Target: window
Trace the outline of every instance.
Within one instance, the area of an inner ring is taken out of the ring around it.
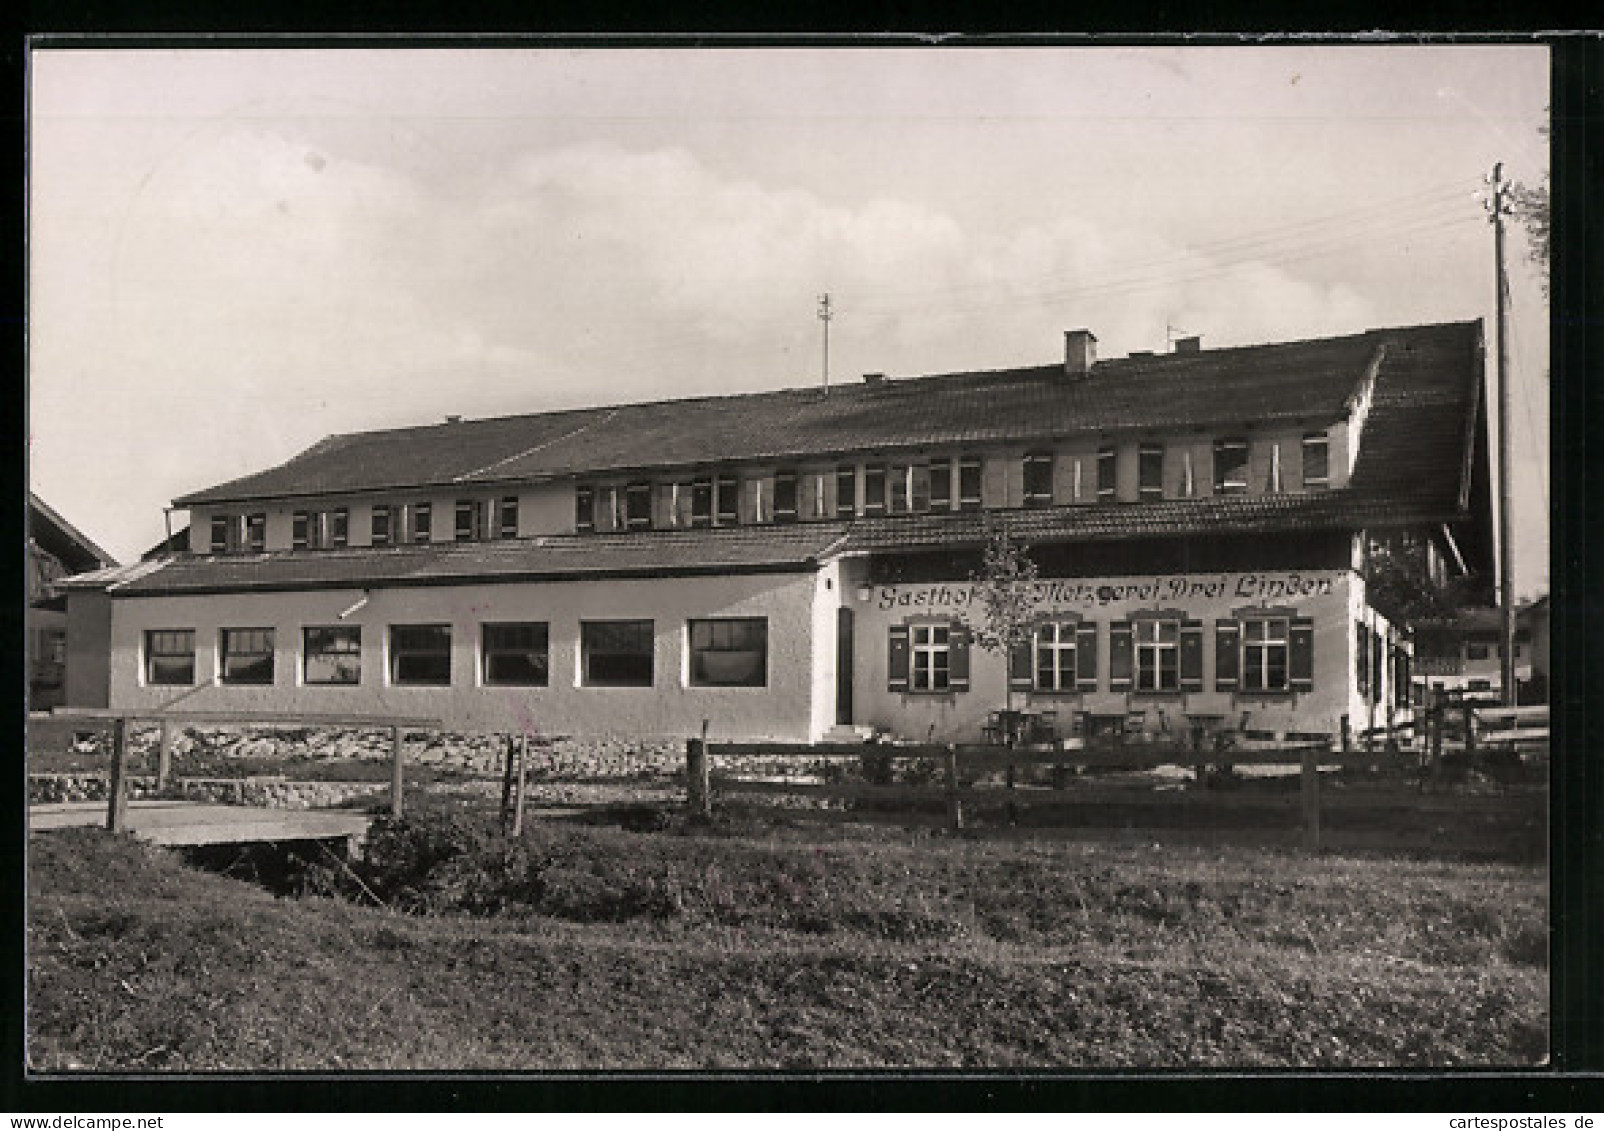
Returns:
[[[195,634],[193,630],[154,630],[145,632],[145,680],[148,685],[192,685],[195,680]]]
[[[825,472],[814,472],[811,479],[812,487],[808,513],[810,518],[814,520],[823,520],[829,517],[828,499],[827,494],[829,475]]]
[[[373,546],[384,546],[390,544],[391,534],[391,519],[389,506],[384,504],[377,504],[372,507],[370,522],[370,541]]]
[[[311,547],[310,534],[310,517],[306,512],[298,511],[292,514],[292,549],[306,549]]]
[[[959,462],[959,505],[961,510],[972,511],[982,509],[982,465],[979,457],[964,457]]]
[[[1305,433],[1302,439],[1303,485],[1306,490],[1323,490],[1329,486],[1329,445],[1326,433],[1322,432]]]
[[[888,639],[888,689],[895,692],[944,693],[969,690],[970,631],[963,622],[947,622],[897,625],[890,627]]]
[[[856,513],[856,489],[857,475],[855,466],[842,465],[836,468],[836,513],[838,517],[851,519]]]
[[[690,621],[690,682],[694,686],[766,687],[767,619],[761,618],[734,618]]]
[[[1275,692],[1289,690],[1289,621],[1285,618],[1271,618],[1247,618],[1242,621],[1242,644],[1243,654],[1241,687],[1244,692],[1266,691]]]
[[[499,536],[504,539],[518,538],[519,500],[517,496],[506,496],[501,499],[499,515]]]
[[[575,532],[584,533],[594,532],[595,527],[595,510],[594,489],[589,486],[577,486],[575,493]]]
[[[360,683],[361,659],[361,628],[353,626],[309,627],[303,629],[303,680],[307,685],[352,685]]]
[[[1239,618],[1216,622],[1215,653],[1217,690],[1261,694],[1308,691],[1313,688],[1313,620],[1286,612],[1270,616],[1259,610],[1239,610]],[[1368,677],[1366,647],[1359,663],[1359,680],[1362,689]],[[1363,624],[1357,626],[1360,635],[1365,631]]]
[[[458,500],[455,505],[455,541],[480,541],[485,535],[484,504],[476,500]]]
[[[266,523],[267,517],[265,513],[255,513],[246,517],[246,537],[247,549],[252,552],[263,552],[266,548]]]
[[[911,511],[910,469],[907,465],[892,465],[887,471],[888,501],[888,513],[897,514],[907,514]]]
[[[292,549],[322,549],[332,547],[344,547],[348,545],[349,513],[347,508],[342,507],[331,511],[297,511],[292,514]],[[265,537],[265,515],[263,521]]]
[[[230,548],[230,527],[232,523],[231,516],[223,515],[214,515],[211,520],[211,531],[210,548],[212,553],[224,553]]]
[[[652,525],[651,484],[646,482],[629,483],[625,491],[625,517],[627,528],[633,530],[650,529]]]
[[[790,523],[798,520],[798,481],[796,471],[782,470],[775,473],[773,495],[773,520],[777,523]]]
[[[652,620],[613,620],[581,623],[581,643],[584,685],[589,686],[634,687],[651,687],[654,675],[654,628]]]
[[[720,526],[732,526],[739,524],[739,481],[734,475],[720,475],[715,479],[716,524]]]
[[[431,503],[421,502],[410,505],[408,516],[410,528],[408,541],[415,543],[429,543],[432,539],[432,514]]]
[[[1116,498],[1117,482],[1117,460],[1116,449],[1106,446],[1099,449],[1097,456],[1097,498],[1099,502],[1114,502]]]
[[[931,510],[944,511],[952,509],[952,461],[943,459],[932,462],[929,467],[929,502]]]
[[[397,625],[390,628],[390,675],[392,684],[399,686],[448,686],[451,681],[451,630],[449,625]]]
[[[1471,661],[1487,661],[1490,656],[1490,645],[1483,643],[1467,643],[1466,648],[1466,660]]]
[[[223,629],[220,634],[221,646],[221,678],[223,683],[268,685],[274,682],[273,629]]]
[[[697,525],[707,525],[710,518],[710,509],[702,510],[703,521],[697,522],[698,516],[695,511],[696,485],[690,482],[673,482],[664,487],[664,510],[670,527],[681,528]],[[710,490],[706,497],[710,501]]]
[[[691,525],[697,527],[706,527],[713,525],[714,505],[714,481],[710,478],[700,478],[693,481],[691,488]]]
[[[1053,455],[1049,452],[1036,452],[1025,455],[1023,469],[1024,504],[1039,506],[1052,504],[1053,498]]]
[[[1080,621],[1048,621],[1036,630],[1036,668],[1035,691],[1097,691],[1097,626]]]
[[[545,622],[485,624],[482,630],[483,682],[488,685],[519,686],[546,686],[548,682],[548,627]]]
[[[1247,488],[1248,464],[1248,442],[1244,439],[1223,439],[1215,442],[1214,450],[1215,492],[1220,494],[1245,492]]]
[[[950,663],[950,627],[941,625],[922,625],[912,627],[911,691],[946,691],[949,685]]]
[[[1180,622],[1173,620],[1145,620],[1134,621],[1135,661],[1135,690],[1151,692],[1176,691],[1180,690]]]
[[[1163,500],[1163,476],[1164,446],[1156,444],[1142,444],[1139,450],[1139,499],[1144,502]]]
[[[348,508],[340,507],[329,513],[330,535],[330,543],[337,548],[342,548],[348,546],[349,540],[349,513]]]
[[[886,491],[887,485],[886,480],[887,472],[884,464],[871,464],[864,467],[864,515],[885,515],[887,506]]]

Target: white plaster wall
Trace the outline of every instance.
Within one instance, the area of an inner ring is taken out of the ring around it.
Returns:
[[[360,599],[361,590],[127,598],[112,601],[111,706],[151,709],[189,693],[178,709],[387,714],[444,718],[448,726],[593,736],[686,737],[699,733],[704,718],[718,738],[804,741],[814,736],[816,579],[812,573],[375,589],[368,603],[342,623],[337,615]],[[768,619],[768,682],[764,688],[689,687],[688,618],[761,615]],[[583,619],[653,619],[656,638],[653,688],[579,687],[579,625]],[[549,624],[550,686],[543,688],[482,687],[478,659],[482,622],[543,620]],[[390,624],[448,623],[452,626],[453,668],[451,687],[393,687],[388,683],[386,656]],[[300,654],[303,627],[342,624],[362,626],[362,683],[352,687],[303,684]],[[270,687],[214,685],[220,628],[274,628],[276,681]],[[192,628],[196,631],[198,688],[144,686],[140,659],[145,629]]]
[[[1153,727],[1162,709],[1172,726],[1182,726],[1186,714],[1220,715],[1236,726],[1248,711],[1248,728],[1335,733],[1354,702],[1351,645],[1353,595],[1358,579],[1346,570],[1324,570],[1069,579],[1047,583],[1062,587],[1037,604],[1042,611],[1071,610],[1098,624],[1099,691],[1082,694],[1015,693],[1014,707],[1060,711],[1061,727],[1075,710],[1111,715],[1144,708]],[[857,631],[854,680],[855,724],[881,726],[905,738],[944,741],[977,741],[987,716],[1006,704],[1006,658],[975,647],[971,655],[971,691],[939,695],[893,693],[887,690],[888,627],[925,615],[979,624],[978,604],[971,607],[967,580],[944,583],[876,587],[867,603],[858,600],[852,585],[842,591],[854,605]],[[1314,621],[1314,688],[1312,692],[1271,696],[1215,692],[1214,622],[1253,607],[1289,607]],[[1203,692],[1154,696],[1109,691],[1109,624],[1144,609],[1178,609],[1204,623]]]

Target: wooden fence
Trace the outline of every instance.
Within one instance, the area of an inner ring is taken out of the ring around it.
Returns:
[[[1222,750],[1183,743],[1108,744],[1076,749],[1010,748],[988,745],[713,743],[694,738],[687,743],[687,800],[692,815],[710,819],[715,798],[745,795],[806,797],[818,801],[877,801],[892,807],[944,803],[950,826],[964,828],[967,805],[1002,806],[1012,816],[1022,804],[1124,804],[1198,810],[1285,812],[1290,822],[1295,813],[1306,849],[1320,849],[1322,810],[1375,809],[1383,804],[1373,793],[1321,791],[1321,771],[1398,769],[1417,776],[1415,795],[1399,803],[1416,812],[1508,811],[1509,797],[1429,796],[1423,789],[1435,766],[1409,753],[1339,751],[1327,741],[1247,746]],[[939,766],[930,784],[754,779],[714,771],[720,759],[755,758],[805,766],[841,759],[863,760],[867,756]],[[1209,769],[1251,765],[1298,766],[1297,794],[1205,789]],[[1072,770],[1147,771],[1166,766],[1192,769],[1194,777],[1163,790],[1146,783],[1069,782]],[[1020,773],[1047,767],[1052,772],[1052,789],[1017,789]],[[1001,785],[982,784],[977,779],[995,778],[1001,773]]]
[[[440,729],[440,719],[330,714],[287,714],[280,712],[184,712],[72,708],[53,711],[50,718],[111,726],[113,738],[108,787],[107,828],[116,833],[126,830],[128,731],[131,722],[152,722],[160,724],[157,766],[157,789],[165,789],[170,774],[172,741],[178,728],[194,725],[242,725],[284,727],[326,726],[353,729],[389,729],[392,738],[391,812],[396,817],[403,816],[405,731]],[[522,758],[518,759],[521,777]]]

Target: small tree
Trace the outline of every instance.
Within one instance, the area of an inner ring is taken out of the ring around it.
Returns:
[[[1015,649],[1030,646],[1040,617],[1035,606],[1038,572],[1037,566],[1028,554],[1028,547],[1014,540],[1006,524],[987,522],[987,539],[981,569],[970,575],[980,599],[982,621],[972,629],[975,644],[989,653],[1002,655],[1006,665]],[[1010,715],[1013,710],[1012,678],[1005,678],[1005,706]],[[1011,746],[1016,737],[1010,728],[1005,737]]]

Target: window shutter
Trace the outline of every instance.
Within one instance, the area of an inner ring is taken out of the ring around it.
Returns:
[[[1133,630],[1130,622],[1112,622],[1110,626],[1110,691],[1128,691],[1132,688],[1133,672]]]
[[[1311,691],[1313,687],[1312,673],[1313,665],[1313,620],[1308,618],[1296,618],[1291,621],[1289,632],[1289,678],[1291,691]]]
[[[906,626],[893,626],[889,628],[888,651],[888,690],[906,692],[909,688],[910,660],[910,629]]]
[[[1356,682],[1358,694],[1362,698],[1368,698],[1370,694],[1370,682],[1369,667],[1370,651],[1367,638],[1368,634],[1366,626],[1361,622],[1355,622],[1355,644]]]
[[[954,623],[949,629],[949,688],[954,691],[968,691],[970,687],[970,633],[968,627],[961,623]]]
[[[1032,642],[1024,642],[1009,649],[1009,687],[1014,690],[1030,690],[1034,686],[1033,663],[1034,646]]]
[[[1203,691],[1203,624],[1199,621],[1183,621],[1180,632],[1180,690],[1184,692]]]
[[[1371,697],[1379,703],[1382,699],[1384,684],[1385,645],[1383,634],[1371,630]]]
[[[1217,620],[1216,625],[1216,663],[1216,691],[1236,691],[1240,681],[1240,641],[1241,631],[1239,623],[1234,620]]]
[[[1097,630],[1095,622],[1083,622],[1076,627],[1076,689],[1085,692],[1095,692],[1097,688]]]

